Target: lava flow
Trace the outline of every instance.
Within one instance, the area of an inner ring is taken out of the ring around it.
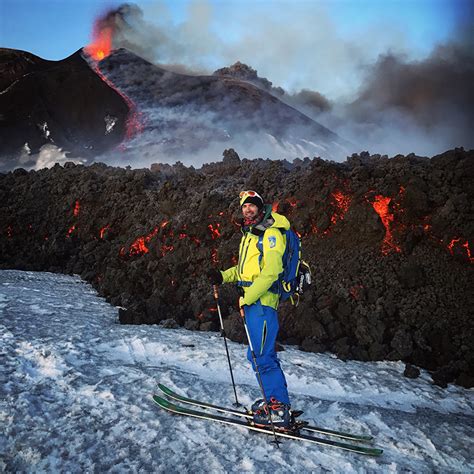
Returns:
[[[387,255],[391,250],[395,250],[397,252],[401,252],[401,248],[395,244],[392,233],[391,228],[394,218],[394,214],[390,211],[389,206],[392,199],[391,197],[386,197],[382,195],[376,195],[372,204],[374,209],[380,217],[385,228],[385,236],[383,241],[381,250],[383,255]]]
[[[111,20],[108,13],[103,16],[96,19],[94,23],[92,34],[92,42],[83,49],[88,57],[90,66],[105,83],[120,95],[128,106],[129,112],[126,122],[126,138],[129,140],[143,131],[142,114],[138,112],[135,103],[126,95],[115,86],[101,71],[99,67],[99,62],[106,58],[112,52],[112,48],[114,31],[114,24]]]
[[[472,256],[471,251],[469,244],[469,242],[460,238],[453,238],[447,247],[452,256],[453,254],[454,256],[455,248],[455,247],[459,247],[462,248],[466,257],[470,263],[474,263],[474,256]]]
[[[351,196],[340,191],[336,190],[331,194],[333,201],[333,206],[336,208],[331,218],[331,222],[334,226],[339,220],[344,220],[344,217],[348,210],[350,206],[352,200]]]

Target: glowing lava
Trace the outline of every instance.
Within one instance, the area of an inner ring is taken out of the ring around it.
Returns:
[[[217,224],[209,224],[208,227],[211,233],[212,238],[213,240],[217,239],[221,237],[221,233],[219,229],[220,227],[220,223],[215,223]]]
[[[68,229],[66,237],[69,238],[72,234],[76,228],[76,225],[75,224],[73,225]]]
[[[211,252],[211,261],[215,264],[217,264],[219,261],[217,248],[213,248]]]
[[[110,55],[112,48],[113,39],[115,24],[112,16],[108,13],[103,16],[95,20],[92,33],[92,43],[85,47],[84,51],[91,60],[89,63],[92,68],[103,81],[110,87],[119,94],[128,106],[129,112],[126,122],[126,137],[128,140],[132,138],[136,135],[142,132],[143,128],[142,119],[142,114],[138,112],[135,103],[115,86],[100,70],[98,62]]]
[[[109,55],[111,51],[112,47],[112,40],[114,31],[112,26],[103,26],[103,19],[99,17],[94,23],[92,34],[92,43],[85,48],[85,50],[94,60],[99,61],[103,59]]]
[[[73,214],[76,218],[79,214],[80,210],[80,202],[77,200],[76,200],[74,209]]]
[[[136,239],[133,243],[130,248],[129,253],[130,256],[140,254],[144,254],[149,252],[149,250],[146,244],[156,235],[158,231],[158,230],[157,226],[151,233],[146,236],[143,236]]]
[[[474,263],[474,258],[471,253],[469,243],[466,239],[463,243],[463,239],[459,238],[453,238],[449,244],[448,245],[448,249],[452,256],[453,254],[454,256],[454,248],[460,246],[465,249],[464,251],[466,256],[470,263]]]
[[[336,210],[331,218],[331,223],[336,224],[338,220],[343,220],[345,215],[349,208],[351,201],[351,196],[345,194],[340,191],[336,190],[331,195],[333,199],[333,205],[335,206]]]
[[[374,209],[377,213],[381,219],[384,226],[386,230],[381,250],[383,255],[387,255],[392,249],[397,252],[401,252],[401,248],[397,246],[394,242],[392,233],[391,228],[394,218],[394,217],[389,208],[390,203],[392,199],[391,197],[385,197],[382,195],[376,195],[374,201],[372,205]]]
[[[110,225],[106,225],[106,226],[100,229],[100,239],[103,239],[106,231],[110,228]]]

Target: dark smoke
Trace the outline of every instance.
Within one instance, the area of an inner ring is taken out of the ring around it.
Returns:
[[[404,58],[390,53],[380,57],[376,64],[367,70],[367,80],[358,97],[348,108],[348,114],[351,119],[364,123],[374,122],[374,118],[389,110],[404,114],[427,132],[437,130],[443,124],[449,124],[449,128],[453,128],[452,136],[459,140],[461,144],[471,146],[473,142],[472,137],[472,127],[474,116],[474,55],[472,50],[464,45],[451,43],[437,47],[425,61],[409,62]]]
[[[473,147],[474,143],[471,132],[474,112],[473,71],[472,29],[460,31],[460,38],[455,42],[438,46],[425,60],[412,61],[406,56],[387,51],[373,64],[366,54],[338,55],[339,63],[321,64],[321,78],[341,75],[341,64],[345,64],[348,85],[358,76],[361,62],[366,64],[362,85],[352,98],[346,95],[344,99],[331,100],[320,91],[309,88],[293,91],[283,89],[266,77],[260,77],[255,69],[239,61],[217,70],[214,74],[232,76],[253,83],[331,129],[347,140],[357,144],[355,151],[368,150],[391,155],[414,152],[427,155],[440,152],[456,146]],[[244,43],[235,44],[230,48],[221,45],[210,27],[211,12],[203,6],[191,10],[190,18],[180,25],[169,24],[160,19],[157,24],[146,21],[141,9],[137,5],[125,4],[107,14],[107,21],[114,21],[114,46],[127,48],[144,58],[165,67],[168,62],[173,65],[172,70],[192,75],[205,73],[206,58],[225,60],[235,54],[249,54]],[[337,43],[338,37],[330,37],[328,47],[333,43],[334,51],[347,50],[353,46]],[[296,72],[289,68],[288,78]],[[273,44],[266,38],[269,48]],[[361,54],[360,48],[353,45]]]

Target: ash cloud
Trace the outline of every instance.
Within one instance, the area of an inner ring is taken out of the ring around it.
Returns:
[[[413,61],[405,50],[403,36],[393,27],[384,28],[384,36],[378,35],[377,47],[369,43],[369,34],[350,43],[337,35],[335,26],[321,8],[313,18],[306,19],[302,14],[292,13],[292,21],[278,20],[271,15],[266,18],[254,14],[253,24],[260,21],[260,28],[233,42],[223,44],[210,27],[215,15],[210,4],[200,3],[190,5],[187,18],[179,25],[172,22],[164,5],[157,5],[148,19],[137,5],[125,4],[107,15],[114,23],[114,46],[127,48],[144,58],[181,74],[212,74],[209,65],[221,61],[213,74],[228,75],[253,83],[332,130],[355,145],[354,152],[365,150],[392,155],[404,153],[434,154],[456,146],[473,147],[470,129],[473,122],[473,52],[469,47],[472,30],[464,30],[457,42],[440,45],[425,59]],[[311,25],[316,31],[311,45],[318,44],[311,55],[301,33]],[[255,48],[255,44],[265,44],[265,58]],[[333,96],[336,87],[345,92],[338,97]],[[245,14],[234,20],[241,21]],[[330,56],[321,52],[331,51]]]
[[[432,154],[454,147],[463,146],[469,148],[474,147],[472,128],[474,120],[474,54],[469,42],[461,41],[437,46],[428,58],[420,61],[408,61],[406,57],[390,53],[380,56],[377,62],[366,69],[366,80],[361,88],[357,97],[352,103],[339,105],[331,116],[318,117],[348,138],[353,140],[362,135],[363,139],[358,139],[358,143],[364,143],[373,150],[383,148],[382,152],[390,154],[416,152],[426,154]]]

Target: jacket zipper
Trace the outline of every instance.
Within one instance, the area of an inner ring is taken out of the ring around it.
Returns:
[[[239,272],[240,276],[242,275],[243,271],[243,269],[248,251],[248,249],[252,239],[248,237],[247,236],[248,242],[243,257],[240,268]]]

